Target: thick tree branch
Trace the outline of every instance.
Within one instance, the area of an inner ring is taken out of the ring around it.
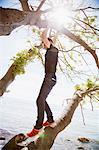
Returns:
[[[22,25],[37,25],[39,27],[47,26],[47,22],[45,21],[41,21],[40,17],[43,12],[43,10],[42,12],[39,8],[38,11],[25,12],[15,9],[4,8],[0,7],[0,35],[9,35],[13,30]],[[43,3],[41,1],[41,5],[39,7],[40,9],[43,4],[44,4],[44,0]]]
[[[66,110],[65,108],[65,112],[63,116],[63,113],[62,116],[60,118],[61,122],[60,120],[56,127],[57,133],[59,130],[59,132],[63,130],[64,128],[65,130],[65,127],[69,125],[73,116],[75,110],[79,104],[83,99],[84,97],[90,93],[94,92],[99,91],[99,86],[96,86],[92,88],[78,93],[75,93],[72,99],[71,100],[71,101],[68,105]]]
[[[29,12],[25,12],[25,13],[22,11],[20,11],[16,9],[12,9],[0,8],[0,35],[7,35],[11,33],[14,29],[22,25],[36,25],[38,21],[39,20],[41,15],[41,11],[34,12],[36,11]]]
[[[39,11],[45,2],[47,0],[42,0],[36,11]]]
[[[85,42],[78,36],[75,35],[68,30],[69,29],[63,28],[62,31],[63,35],[64,34],[74,41],[78,43],[82,46],[89,52],[90,52],[90,53],[93,57],[95,61],[98,68],[99,70],[99,62],[98,57],[95,51],[96,50],[94,50]]]
[[[7,35],[11,33],[11,31],[12,31],[17,27],[12,24],[16,23],[17,23],[17,24],[24,20],[25,17],[23,12],[19,10],[15,9],[4,8],[0,7],[0,35]]]
[[[13,63],[10,68],[8,70],[4,77],[0,80],[0,96],[2,96],[6,90],[10,83],[11,84],[15,78],[15,75],[13,73],[13,68],[15,67]]]
[[[28,0],[19,0],[21,4],[23,12],[24,11],[31,11],[28,4]]]
[[[16,136],[15,136],[4,146],[2,150],[20,150],[24,147],[26,147],[30,150],[50,150],[50,149],[52,146],[56,137],[58,134],[60,132],[66,128],[71,122],[71,120],[75,111],[79,104],[87,94],[90,94],[88,93],[99,91],[99,87],[93,87],[93,88],[80,92],[79,94],[75,93],[70,103],[65,110],[64,115],[63,113],[59,120],[56,121],[56,126],[52,128],[53,127],[46,127],[44,130],[43,136],[39,136],[34,142],[32,142],[28,140],[28,142],[26,146],[19,146],[18,143],[23,142],[21,141],[26,140],[26,136],[25,138],[24,134],[20,134]]]

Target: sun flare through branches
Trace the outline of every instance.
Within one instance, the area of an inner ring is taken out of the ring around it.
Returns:
[[[65,25],[70,23],[72,20],[71,20],[73,13],[72,15],[72,11],[70,5],[66,5],[59,3],[57,5],[53,6],[53,7],[52,11],[47,14],[48,19],[48,23],[53,25],[57,28],[60,28]]]

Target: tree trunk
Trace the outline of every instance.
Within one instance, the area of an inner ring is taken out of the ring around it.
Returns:
[[[2,96],[6,90],[9,85],[9,83],[10,85],[15,78],[15,74],[14,76],[13,70],[15,66],[13,63],[10,68],[9,68],[7,72],[4,76],[0,81],[0,96]]]
[[[56,137],[58,134],[60,132],[66,128],[70,123],[74,113],[79,104],[83,99],[83,97],[84,97],[88,94],[94,91],[95,93],[95,91],[99,91],[99,87],[94,87],[94,88],[81,92],[78,94],[75,93],[73,97],[65,110],[65,112],[56,122],[56,126],[54,128],[50,127],[45,127],[43,135],[38,137],[35,141],[31,142],[26,146],[21,146],[17,145],[18,143],[22,141],[22,135],[24,140],[25,138],[24,134],[20,134],[13,137],[2,149],[3,150],[20,150],[25,147],[26,149],[26,147],[30,150],[50,150],[50,149],[52,146]]]

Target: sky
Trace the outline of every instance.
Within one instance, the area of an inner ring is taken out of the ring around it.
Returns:
[[[34,98],[35,100],[39,92],[44,76],[44,69],[41,64],[40,62],[36,61],[34,62],[29,64],[26,68],[26,73],[23,75],[17,76],[14,82],[9,86],[7,90],[10,90],[10,92],[4,94],[4,96],[21,98],[24,99],[29,99]],[[0,39],[0,69],[0,77],[1,79],[12,63],[11,58],[16,55],[17,51],[18,53],[19,51],[30,47],[29,43],[27,42],[30,38],[31,37],[31,33],[28,27],[23,27],[21,26],[13,31],[9,36],[1,36]],[[73,86],[76,84],[72,82],[71,81],[66,79],[65,77],[60,74],[62,73],[57,73],[57,83],[53,89],[49,97],[48,97],[53,103],[53,96],[55,100],[56,99],[60,100],[61,103],[64,99],[72,97],[74,90]],[[0,3],[1,6],[8,7],[8,6],[15,7],[19,5],[18,1],[17,0],[13,2],[11,1],[13,0],[1,0]],[[94,4],[97,5],[98,3],[99,2],[94,0]],[[92,4],[93,0],[91,0],[88,2]],[[79,79],[78,82],[79,84]]]
[[[98,7],[99,3],[99,0],[95,0],[95,1]]]
[[[7,7],[8,6],[12,8],[18,6],[16,7],[20,6],[20,4],[18,0],[14,0],[14,2],[11,0],[0,0],[0,6],[5,7]],[[99,0],[85,0],[81,0],[81,2],[84,1],[83,2],[88,4],[89,5],[95,7],[93,6],[97,6],[98,8],[99,4]],[[29,3],[34,3],[34,1],[30,0],[29,1]],[[80,2],[80,0],[76,1],[74,1],[78,3],[77,4]],[[36,1],[37,1],[38,0],[36,0]]]

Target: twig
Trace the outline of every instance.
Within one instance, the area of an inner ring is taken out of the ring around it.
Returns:
[[[81,22],[87,25],[92,29],[97,30],[95,31],[99,31],[99,29],[96,28],[87,23],[82,20],[75,18],[76,20]],[[96,33],[95,32],[95,34],[96,34]]]
[[[82,10],[83,13],[87,19],[89,25],[89,20],[87,15],[86,14],[84,10]]]
[[[73,19],[75,23],[79,25],[79,26],[85,30],[87,29],[84,27],[79,23],[75,20]]]
[[[88,7],[77,9],[74,11],[80,11],[89,9],[98,10],[99,10],[99,8],[91,7],[90,6]]]
[[[82,104],[80,102],[81,111],[83,122],[84,126],[85,124],[85,120],[83,111]]]
[[[95,95],[94,94],[94,98],[99,102],[99,98]]]
[[[93,106],[91,96],[90,98],[90,102],[92,110],[93,112]]]
[[[39,11],[45,2],[47,0],[42,0],[42,1],[38,7],[36,11],[37,13]]]

